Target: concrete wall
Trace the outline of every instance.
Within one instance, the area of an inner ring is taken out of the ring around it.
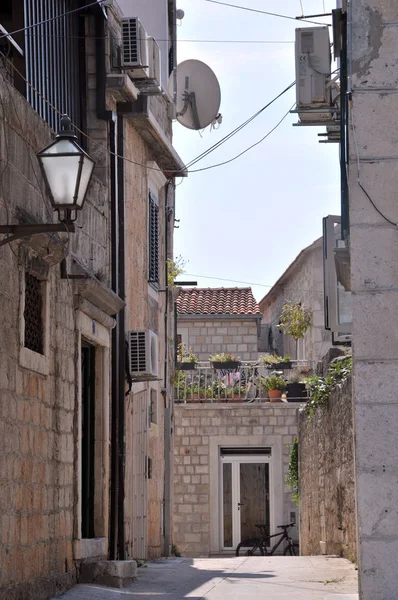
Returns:
[[[289,522],[291,512],[296,510],[295,504],[291,502],[291,494],[285,483],[290,454],[290,447],[297,432],[297,405],[266,403],[262,405],[242,405],[233,407],[229,405],[175,405],[174,484],[174,541],[183,556],[206,556],[219,553],[221,548],[219,515],[220,447],[253,446],[268,446],[272,447],[273,485],[271,492],[271,518],[272,528],[276,533],[276,525]]]
[[[288,272],[280,288],[276,288],[264,299],[260,303],[260,309],[263,315],[262,324],[268,324],[272,327],[273,341],[273,347],[279,355],[289,354],[296,359],[296,343],[294,339],[286,335],[279,329],[278,325],[282,307],[286,301],[301,302],[303,306],[313,311],[313,324],[307,331],[304,338],[300,339],[298,345],[298,358],[317,362],[327,351],[331,346],[331,334],[324,329],[323,278],[322,244],[320,243],[313,248],[304,251],[305,253]]]
[[[178,333],[182,335],[182,340],[185,345],[193,351],[200,361],[208,361],[210,355],[223,352],[232,354],[239,357],[243,361],[249,361],[258,359],[257,343],[258,329],[257,325],[258,320],[254,318],[249,319],[231,318],[219,318],[205,315],[203,319],[197,318],[190,320],[188,317],[180,315],[178,318],[178,325],[177,329]]]
[[[357,500],[360,600],[390,600],[397,596],[398,582],[396,559],[398,551],[398,516],[396,507],[398,448],[397,439],[398,417],[398,303],[397,280],[398,248],[398,207],[396,199],[398,176],[396,125],[398,76],[396,65],[396,45],[398,18],[398,5],[395,0],[352,0],[352,107],[350,117],[350,167],[349,176],[350,210],[351,279],[353,302],[353,329],[355,444]],[[378,208],[392,223],[390,223],[377,212],[357,182],[357,164],[360,168],[360,181]]]
[[[314,417],[309,420],[304,411],[299,416],[300,525],[300,551],[302,555],[338,554],[356,562],[357,553],[355,506],[354,453],[352,394],[351,378],[332,393],[327,406],[317,411]]]

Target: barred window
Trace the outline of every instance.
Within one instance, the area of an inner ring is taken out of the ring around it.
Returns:
[[[155,424],[157,424],[157,390],[151,388],[150,392],[150,396],[149,415],[149,422]]]
[[[159,209],[156,197],[149,191],[149,250],[148,248],[149,256],[149,282],[157,284],[159,283]]]
[[[43,282],[30,273],[26,272],[25,277],[24,319],[25,323],[24,334],[24,346],[29,349],[40,354],[44,354],[44,336],[43,313]]]

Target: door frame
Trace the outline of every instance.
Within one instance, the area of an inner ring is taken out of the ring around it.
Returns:
[[[219,456],[220,464],[219,508],[220,512],[219,521],[219,529],[221,552],[233,552],[241,540],[241,533],[240,512],[237,506],[240,499],[240,464],[268,464],[269,468],[268,479],[269,477],[269,502],[270,530],[274,531],[273,514],[273,504],[272,500],[273,496],[273,477],[272,452],[271,455],[245,455]],[[225,547],[223,539],[224,535],[223,485],[223,464],[231,463],[232,513],[232,547]]]
[[[284,444],[282,444],[282,435],[273,434],[245,436],[240,436],[236,435],[211,435],[209,441],[209,451],[210,515],[210,546],[209,551],[210,555],[217,555],[221,553],[225,553],[222,549],[222,539],[220,535],[220,486],[221,472],[220,448],[253,447],[271,447],[273,478],[270,501],[271,510],[270,514],[271,534],[276,533],[275,525],[283,522],[286,507],[285,488],[285,481],[283,468]]]

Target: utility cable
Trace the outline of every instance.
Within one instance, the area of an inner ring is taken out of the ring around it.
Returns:
[[[193,165],[219,147],[249,123],[280,97],[295,85],[295,82],[293,82],[264,107],[227,135],[203,153],[191,161],[188,165]],[[178,170],[164,168],[164,169],[155,168],[121,156],[109,150],[102,144],[84,132],[73,123],[72,124],[76,131],[85,137],[98,147],[102,149],[110,155],[121,159],[128,163],[145,168],[145,169],[169,173],[177,176],[187,168],[186,166]],[[60,111],[39,92],[22,74],[8,58],[0,50],[0,54],[10,65],[33,91],[59,115],[62,116]],[[198,172],[202,170],[207,170],[212,167],[210,166],[203,169],[191,170],[186,172],[191,173]]]
[[[192,170],[192,169],[187,172],[192,173],[204,171],[225,165],[232,162],[261,143],[271,135],[281,124],[290,113],[292,109],[296,103],[294,103],[280,120],[270,131],[259,140],[232,158],[217,164],[206,167],[201,168]]]
[[[241,284],[253,286],[271,288],[276,287],[285,288],[289,290],[289,291],[300,292],[316,293],[323,294],[323,291],[318,290],[314,289],[307,289],[291,288],[290,286],[279,284],[262,284],[254,282],[250,282],[239,280],[225,278],[213,276],[209,276],[189,273],[184,273],[184,276],[191,277],[216,280]]]
[[[301,9],[301,16],[304,17],[304,12],[303,7],[302,0],[299,0]]]
[[[237,5],[219,1],[220,0],[204,0],[204,1],[215,4],[234,8],[252,12],[256,13],[265,14],[265,15],[297,21],[295,17],[290,16],[261,10]],[[324,25],[323,23],[317,22],[311,20],[305,19],[300,19],[301,22],[306,22],[318,25]]]
[[[96,1],[81,7],[67,11],[63,13],[49,18],[39,22],[13,31],[6,34],[0,35],[0,39],[7,38],[13,36],[18,33],[25,32],[31,29],[45,24],[71,14],[78,12],[82,12],[83,10],[96,5],[101,5],[107,0],[98,0]]]
[[[295,85],[295,81],[294,81],[268,103],[258,111],[229,134],[223,138],[218,142],[202,153],[197,157],[186,164],[185,168],[189,169],[196,163],[203,158],[216,149],[226,141],[245,127],[256,118],[270,106],[278,99],[288,91]]]
[[[245,40],[228,39],[224,40],[220,39],[182,39],[178,38],[174,39],[169,38],[165,39],[160,38],[156,38],[156,42],[191,43],[215,43],[240,44],[238,43],[247,44],[295,44],[294,40],[253,40],[243,39]],[[78,39],[82,40],[86,39],[97,40],[109,40],[111,36],[99,36],[87,35],[83,36],[63,35],[42,34],[29,33],[25,34],[27,38],[66,39]],[[112,40],[121,42],[123,38],[115,37],[112,36]],[[136,38],[139,42],[144,38]]]

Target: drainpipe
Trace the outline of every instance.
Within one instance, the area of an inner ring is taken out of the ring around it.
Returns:
[[[168,180],[165,191],[165,286],[166,290],[165,297],[164,334],[165,351],[163,392],[164,398],[164,460],[165,464],[164,487],[164,545],[163,552],[164,556],[169,556],[170,552],[171,536],[171,414],[173,402],[170,397],[167,403],[168,385],[168,321],[169,301],[168,268],[169,232],[169,223],[171,214],[169,206],[169,193],[173,186],[172,180]]]
[[[119,377],[117,381],[118,387],[117,399],[118,403],[118,468],[119,472],[118,499],[118,560],[125,560],[125,538],[124,515],[125,487],[125,379],[126,367],[125,360],[126,356],[125,347],[126,334],[125,327],[125,308],[119,314],[117,326],[119,330],[118,343],[118,361]],[[125,165],[124,161],[125,151],[125,122],[123,116],[117,115],[117,184],[118,220],[115,225],[118,226],[118,284],[118,296],[125,301],[125,184]]]

